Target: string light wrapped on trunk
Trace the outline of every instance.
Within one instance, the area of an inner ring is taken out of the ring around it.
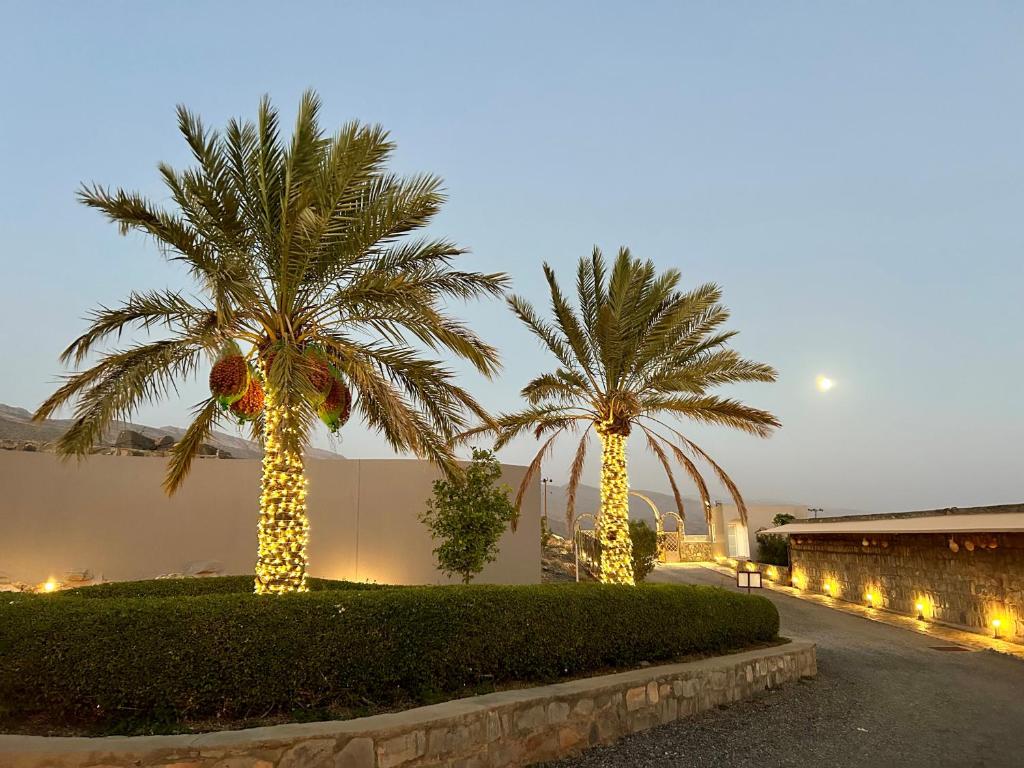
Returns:
[[[598,535],[601,546],[600,582],[634,585],[634,578],[632,564],[632,544],[629,531],[629,485],[626,455],[626,444],[630,429],[630,419],[624,408],[627,404],[612,401],[608,418],[594,424],[602,445],[601,476],[600,483],[601,513],[598,523]]]
[[[277,594],[295,591],[307,592],[306,577],[307,560],[306,552],[309,536],[309,524],[306,508],[307,482],[304,473],[304,460],[301,452],[287,446],[296,430],[294,421],[299,417],[300,406],[292,406],[280,401],[272,389],[267,389],[265,414],[265,437],[258,531],[258,555],[256,567],[255,592],[259,594]]]

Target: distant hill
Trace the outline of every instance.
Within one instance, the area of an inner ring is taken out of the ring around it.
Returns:
[[[32,441],[41,443],[54,442],[72,425],[72,419],[51,419],[38,423],[31,420],[32,413],[22,408],[0,404],[0,440]],[[261,458],[262,450],[258,444],[242,437],[221,432],[213,432],[206,441],[210,445],[228,452],[235,458]],[[154,439],[169,435],[177,440],[184,435],[185,429],[172,426],[154,427],[123,422],[115,422],[107,429],[99,445],[113,445],[122,430],[132,430]],[[323,459],[345,459],[341,454],[311,447],[307,452],[307,457]]]

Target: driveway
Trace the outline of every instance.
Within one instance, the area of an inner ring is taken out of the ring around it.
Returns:
[[[992,651],[935,651],[941,640],[865,619],[765,589],[763,593],[779,608],[782,634],[816,641],[819,677],[770,692],[758,699],[663,726],[550,765],[564,768],[668,766],[750,768],[793,766],[830,768],[899,766],[920,768],[988,766],[1024,767],[1024,662]],[[735,589],[730,578],[700,567],[659,568],[651,579],[660,582],[710,584]]]

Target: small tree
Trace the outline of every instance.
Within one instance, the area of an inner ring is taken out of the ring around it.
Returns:
[[[448,576],[458,574],[464,583],[468,583],[486,564],[495,560],[498,552],[497,544],[507,525],[515,519],[517,511],[509,496],[509,486],[495,484],[501,475],[501,465],[491,451],[473,449],[473,460],[464,472],[447,479],[436,480],[433,485],[433,497],[427,501],[427,509],[420,518],[428,527],[434,540],[441,543],[433,551],[441,571]]]
[[[657,538],[657,533],[653,530],[643,521],[629,521],[629,529],[631,544],[631,553],[633,577],[635,583],[639,583],[645,580],[647,576],[654,568],[656,564],[658,543]]]
[[[757,544],[757,562],[789,567],[788,537],[777,534],[768,534],[758,530],[756,534]],[[773,527],[779,527],[792,522],[797,518],[793,515],[786,513],[779,513],[774,516],[772,523]]]
[[[757,541],[757,562],[788,567],[789,565],[788,541],[787,537],[777,534],[758,533],[756,537]]]
[[[780,527],[792,522],[797,519],[794,515],[787,513],[777,513],[773,519],[773,527]]]

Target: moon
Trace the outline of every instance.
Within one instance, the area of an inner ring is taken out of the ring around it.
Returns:
[[[816,378],[816,387],[820,392],[825,393],[831,390],[835,385],[834,380],[824,375],[818,375]]]

